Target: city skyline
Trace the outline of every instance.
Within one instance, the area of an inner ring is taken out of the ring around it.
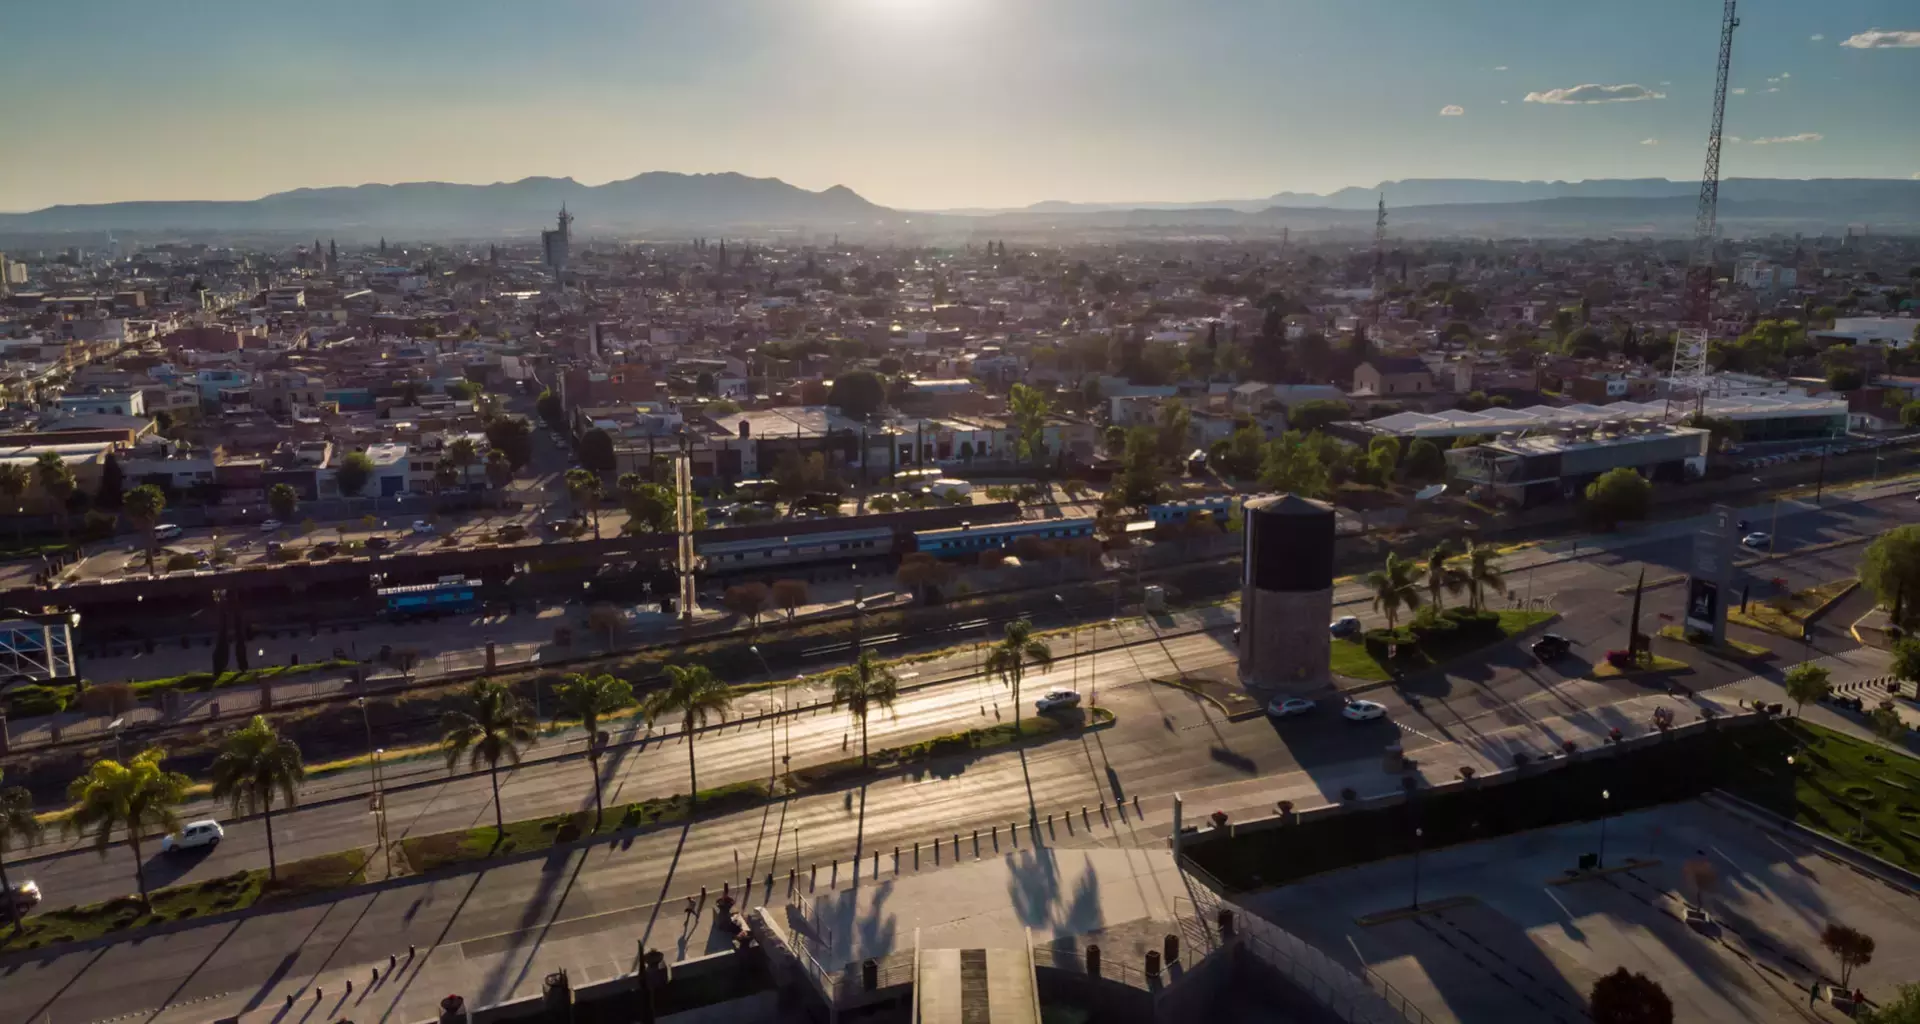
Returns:
[[[33,101],[8,107],[8,136],[39,141],[0,153],[0,211],[131,200],[246,199],[297,188],[417,181],[484,183],[550,175],[596,185],[651,170],[772,176],[813,191],[840,184],[881,205],[905,210],[1024,206],[1036,202],[1205,202],[1438,177],[1544,180],[1697,176],[1707,120],[1719,4],[1672,6],[1637,0],[1593,10],[1539,10],[1518,0],[1482,0],[1447,10],[1384,2],[1379,17],[1307,4],[1061,0],[1044,6],[1001,0],[742,0],[724,5],[659,2],[629,6],[418,3],[396,12],[369,3],[282,10],[212,0],[192,18],[118,0],[21,11],[0,46],[0,87]],[[1920,20],[1891,0],[1857,0],[1811,9],[1782,0],[1747,0],[1736,44],[1724,174],[1730,177],[1920,177],[1920,138],[1898,130],[1903,99],[1920,92]]]

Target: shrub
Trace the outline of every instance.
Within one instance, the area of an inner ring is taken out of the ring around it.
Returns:
[[[168,556],[164,564],[164,569],[169,572],[191,570],[197,567],[198,561],[196,556],[186,553],[174,553]]]
[[[15,717],[31,717],[55,714],[65,710],[73,692],[72,686],[50,686],[39,684],[29,684],[16,687],[4,694],[9,716]]]

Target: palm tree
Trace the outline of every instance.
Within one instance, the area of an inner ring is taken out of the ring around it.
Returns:
[[[504,451],[496,448],[489,451],[485,459],[484,473],[489,483],[497,490],[505,489],[513,480],[513,467],[510,459]]]
[[[723,722],[732,698],[732,691],[703,664],[681,665],[666,665],[665,670],[669,680],[667,687],[651,692],[642,703],[642,709],[649,724],[668,714],[681,714],[688,748],[690,788],[689,810],[697,806],[698,790],[694,751],[695,731],[706,724],[710,716],[718,715]]]
[[[155,747],[141,752],[125,763],[103,758],[70,785],[67,795],[75,803],[63,826],[69,834],[84,835],[92,831],[96,848],[104,858],[116,828],[124,828],[134,860],[139,897],[143,903],[149,901],[141,842],[143,831],[156,828],[169,834],[179,826],[173,807],[184,800],[192,781],[183,774],[161,769],[164,752]]]
[[[584,507],[590,510],[593,531],[596,541],[600,538],[598,519],[598,510],[599,500],[602,494],[602,486],[599,476],[591,470],[579,468],[567,471],[565,481],[569,497],[577,508]]]
[[[858,719],[862,733],[862,767],[868,766],[868,714],[874,707],[891,708],[898,694],[898,680],[892,671],[878,660],[871,651],[862,651],[854,664],[833,674],[831,678],[834,707],[845,702],[850,713]]]
[[[1005,624],[1003,640],[992,649],[986,661],[986,671],[1001,677],[1010,685],[1012,691],[1015,731],[1021,733],[1020,715],[1021,711],[1020,687],[1028,661],[1043,668],[1051,664],[1052,656],[1050,648],[1045,642],[1032,638],[1033,628],[1031,621],[1022,619]]]
[[[1466,584],[1465,572],[1449,563],[1455,553],[1450,544],[1443,542],[1434,546],[1428,553],[1422,565],[1425,587],[1433,606],[1437,610],[1444,607],[1444,593],[1458,594]]]
[[[22,510],[21,499],[31,483],[31,476],[25,467],[17,463],[0,464],[0,495],[4,495],[7,502],[15,505],[17,511]],[[22,526],[20,518],[16,515],[16,547],[21,543]]]
[[[502,683],[480,679],[472,684],[465,695],[467,709],[447,711],[442,718],[442,741],[450,771],[463,752],[469,753],[469,766],[476,767],[484,761],[489,771],[498,831],[504,832],[503,813],[499,796],[498,765],[503,758],[516,765],[520,762],[522,746],[536,742],[535,722],[526,703],[518,698]]]
[[[462,487],[466,486],[469,477],[468,470],[480,461],[481,457],[476,444],[471,437],[463,436],[454,440],[447,448],[447,460],[459,471],[459,481]]]
[[[70,519],[66,504],[77,489],[77,482],[71,469],[56,452],[44,452],[35,461],[35,473],[40,486],[58,504],[57,514],[60,518],[63,539],[70,536]]]
[[[12,888],[4,868],[4,855],[16,842],[23,848],[33,846],[41,836],[42,827],[33,809],[31,794],[23,787],[0,788],[0,897],[7,905],[14,930],[19,931],[21,924],[19,909],[10,897]]]
[[[1367,574],[1362,581],[1374,594],[1373,607],[1383,611],[1386,616],[1389,630],[1396,629],[1398,613],[1402,609],[1412,610],[1418,608],[1420,601],[1419,587],[1416,581],[1416,562],[1400,558],[1396,553],[1389,553],[1383,568]]]
[[[268,850],[270,879],[278,877],[273,826],[273,803],[277,793],[289,807],[296,803],[296,793],[305,773],[299,748],[294,741],[282,737],[263,716],[255,715],[247,725],[231,734],[211,766],[212,794],[216,799],[228,799],[234,814],[259,812],[264,818]]]
[[[122,510],[135,525],[145,533],[146,568],[150,577],[154,575],[154,550],[157,542],[154,534],[166,505],[165,493],[156,485],[145,484],[128,491],[123,498]]]
[[[598,764],[603,748],[599,740],[599,721],[602,716],[630,706],[635,702],[630,682],[608,674],[597,675],[573,674],[568,676],[557,690],[563,712],[579,719],[588,735],[587,755],[592,769],[596,810],[596,829],[604,813],[603,800],[603,784]]]
[[[1504,588],[1504,580],[1498,563],[1499,551],[1491,546],[1470,541],[1462,556],[1466,563],[1465,576],[1472,608],[1477,611],[1484,608],[1484,589],[1499,591]]]

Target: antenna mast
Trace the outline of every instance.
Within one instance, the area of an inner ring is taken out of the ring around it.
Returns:
[[[1385,248],[1387,215],[1383,192],[1381,192],[1378,201],[1375,236],[1373,245],[1372,292],[1373,306],[1371,326],[1377,326],[1384,304]]]
[[[1708,355],[1711,328],[1717,222],[1717,206],[1724,119],[1734,32],[1740,23],[1736,15],[1736,0],[1724,0],[1723,20],[1719,47],[1716,85],[1705,164],[1700,189],[1693,246],[1688,267],[1682,326],[1677,332],[1667,402],[1670,413],[1673,391],[1685,388],[1695,392],[1701,404],[1713,385]]]

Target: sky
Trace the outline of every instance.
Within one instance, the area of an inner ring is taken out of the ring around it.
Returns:
[[[295,187],[428,180],[482,183],[544,174],[596,184],[648,171],[737,171],[819,189],[842,183],[877,203],[909,209],[1016,206],[1051,199],[1103,202],[1238,199],[1419,177],[1537,179],[1700,176],[1722,7],[1712,0],[652,0],[11,0],[0,50],[0,211],[121,200],[250,198]],[[1920,3],[1908,0],[1742,0],[1727,115],[1724,177],[1920,177],[1920,139],[1910,104],[1920,93]]]

